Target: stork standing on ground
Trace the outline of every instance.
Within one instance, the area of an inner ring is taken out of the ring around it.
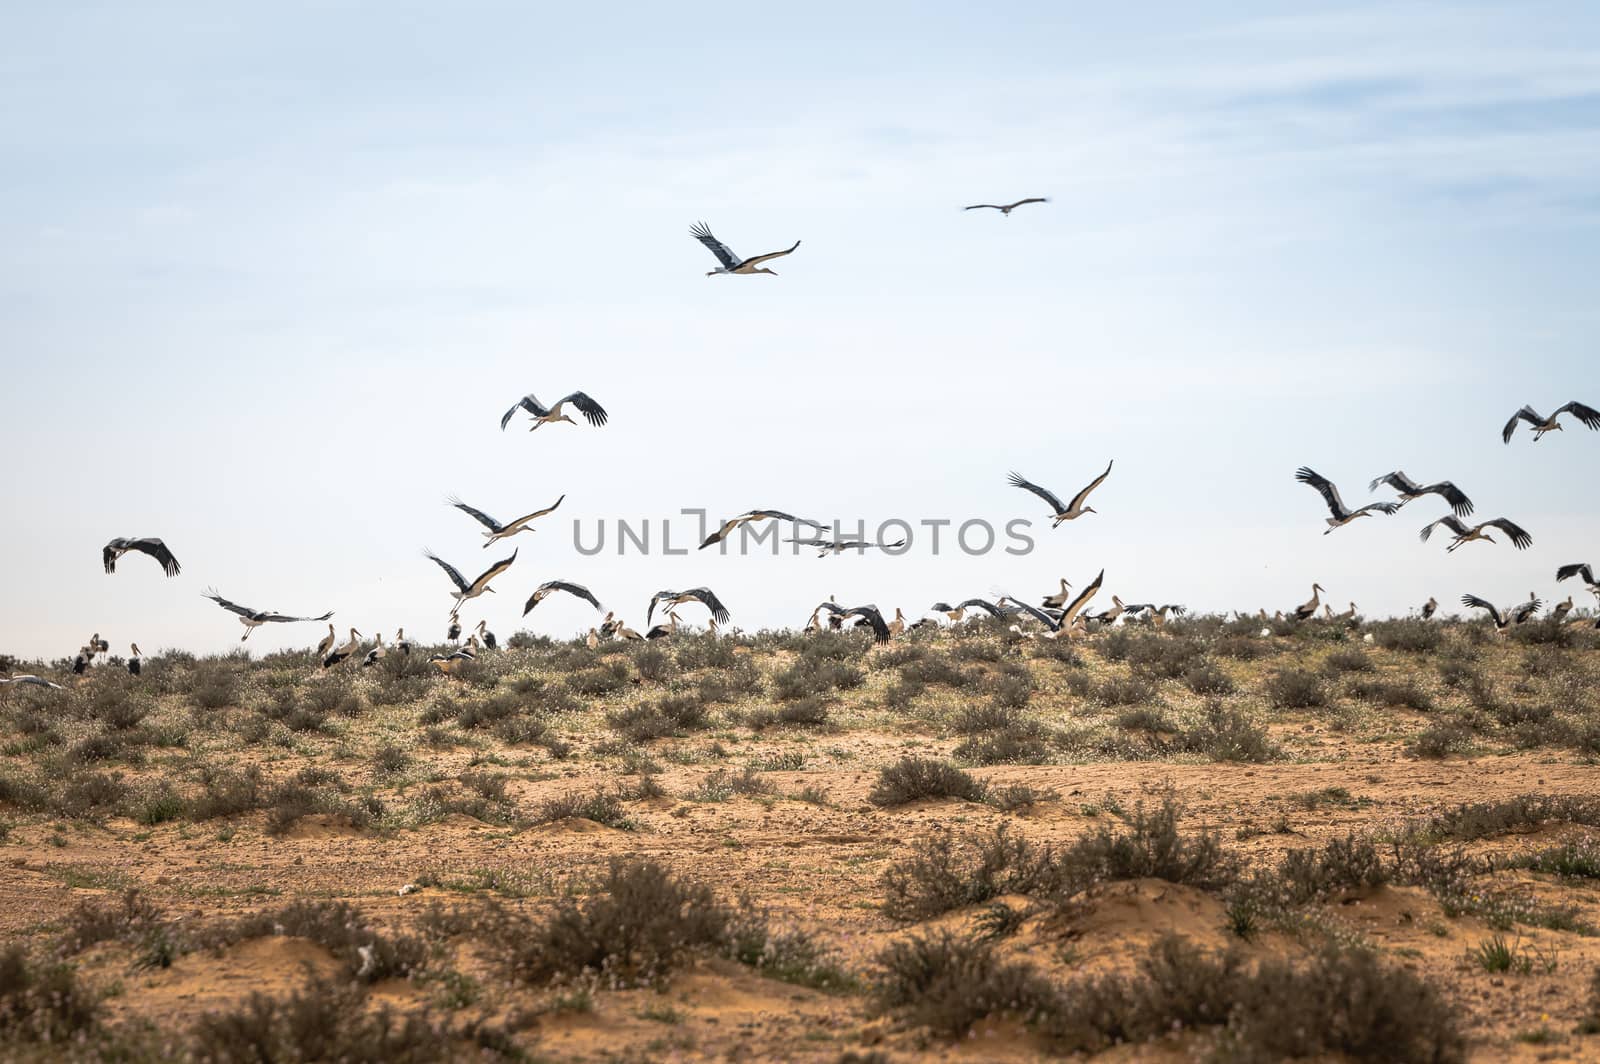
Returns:
[[[452,620],[457,616],[461,607],[466,602],[494,589],[488,586],[490,581],[508,569],[516,559],[518,551],[514,550],[512,555],[493,564],[469,584],[455,568],[431,552],[425,551],[425,556],[441,567],[458,589],[450,594],[457,601],[450,614]]]
[[[412,649],[412,644],[405,636],[403,627],[397,630],[394,643],[395,649],[405,656],[409,656]]]
[[[1308,467],[1301,467],[1294,476],[1297,481],[1311,486],[1321,494],[1329,508],[1331,516],[1325,520],[1329,527],[1325,530],[1324,535],[1358,518],[1374,512],[1392,514],[1400,508],[1400,504],[1391,502],[1374,502],[1351,511],[1343,502],[1337,488],[1333,483]]]
[[[1531,591],[1529,600],[1503,611],[1484,599],[1470,594],[1463,595],[1462,602],[1465,607],[1485,609],[1492,619],[1497,630],[1502,633],[1512,627],[1526,622],[1536,614],[1543,602]]]
[[[361,636],[357,629],[352,627],[349,631],[348,641],[331,650],[322,660],[322,667],[326,669],[331,668],[350,657],[359,649]]]
[[[240,621],[245,627],[245,632],[240,641],[246,640],[255,628],[268,623],[294,623],[327,621],[333,614],[333,610],[316,617],[288,616],[269,611],[259,611],[232,602],[222,597],[214,589],[203,592],[203,597],[209,598],[222,608],[237,615]]]
[[[529,431],[533,431],[545,424],[564,422],[572,424],[578,423],[564,412],[564,405],[570,402],[593,427],[603,427],[608,419],[608,414],[598,402],[582,391],[576,391],[560,399],[552,407],[545,407],[531,392],[519,400],[502,416],[501,425],[503,431],[519,408],[528,411],[534,419]]]
[[[1015,209],[1024,205],[1049,202],[1048,197],[1029,197],[1004,205],[987,203],[970,205],[963,208],[966,212],[977,209],[994,209],[998,211],[1004,216],[1008,216]]]
[[[1058,497],[1048,490],[1027,480],[1014,471],[1009,474],[1008,484],[1032,492],[1052,507],[1052,528],[1058,527],[1063,522],[1076,519],[1086,513],[1096,513],[1095,508],[1084,505],[1088,495],[1106,480],[1114,463],[1113,459],[1103,472],[1072,498],[1070,504],[1063,505]]]
[[[1557,409],[1547,418],[1539,414],[1530,406],[1523,406],[1504,426],[1502,434],[1503,442],[1509,444],[1519,420],[1531,424],[1536,442],[1549,432],[1563,430],[1563,426],[1557,421],[1561,414],[1570,413],[1589,429],[1600,430],[1600,412],[1580,402],[1573,401]]]
[[[651,598],[647,611],[647,625],[657,604],[672,606],[694,601],[707,607],[718,622],[726,623],[729,619],[729,613],[714,593],[709,588],[699,587],[685,591],[665,590],[659,591]]]
[[[497,638],[494,633],[488,630],[486,626],[486,620],[480,620],[477,626],[476,631],[485,648],[489,650],[496,650],[498,645]]]
[[[1563,581],[1573,576],[1578,576],[1586,586],[1588,590],[1600,600],[1600,581],[1596,580],[1592,567],[1586,563],[1576,563],[1559,566],[1555,575],[1558,582]]]
[[[526,603],[523,613],[524,617],[535,607],[546,598],[558,591],[565,592],[588,602],[598,611],[602,605],[589,589],[581,585],[561,580],[551,580],[536,588]]]
[[[701,243],[714,255],[721,265],[705,275],[709,277],[721,274],[764,274],[777,275],[775,271],[761,267],[761,264],[793,253],[800,244],[799,239],[788,249],[742,259],[714,236],[704,222],[698,222],[690,230],[692,236]]]
[[[1118,595],[1112,595],[1113,607],[1088,618],[1102,624],[1112,624],[1128,610]]]
[[[1468,527],[1453,516],[1446,516],[1424,527],[1420,533],[1421,540],[1427,542],[1436,527],[1443,525],[1453,533],[1452,543],[1447,547],[1447,553],[1454,551],[1466,543],[1476,540],[1492,543],[1497,542],[1484,530],[1495,527],[1505,532],[1513,546],[1520,551],[1532,545],[1532,537],[1519,526],[1504,517]]]
[[[1470,499],[1450,481],[1444,481],[1424,486],[1412,480],[1402,471],[1397,471],[1375,478],[1369,485],[1369,490],[1376,490],[1381,483],[1394,488],[1399,494],[1403,504],[1430,494],[1436,494],[1442,497],[1451,507],[1457,517],[1467,517],[1473,512],[1474,506]]]
[[[767,509],[758,509],[749,511],[724,521],[719,528],[705,539],[700,545],[701,550],[723,541],[734,531],[742,525],[755,523],[764,520],[784,521],[796,525],[804,524],[819,529],[823,527],[820,523],[780,511]]]
[[[455,669],[465,662],[475,661],[476,653],[469,647],[463,647],[447,655],[437,653],[429,657],[429,663],[434,664],[444,675],[453,675]]]
[[[676,611],[669,609],[667,613],[667,622],[650,627],[645,636],[648,641],[667,637],[678,633],[679,621]]]
[[[107,574],[114,574],[116,561],[127,552],[132,551],[144,553],[155,559],[161,565],[167,577],[173,577],[179,574],[181,569],[177,560],[161,539],[152,537],[145,538],[119,538],[113,539],[105,545],[102,552],[104,569]]]
[[[522,516],[507,524],[502,524],[492,517],[454,497],[449,500],[450,505],[470,515],[487,528],[486,542],[482,545],[485,549],[498,540],[506,538],[524,531],[534,531],[530,526],[531,522],[555,511],[564,499],[564,494],[550,506]]]
[[[1562,621],[1573,608],[1574,604],[1570,594],[1565,600],[1556,604],[1553,608],[1550,615],[1550,619],[1558,623]]]
[[[1320,603],[1320,595],[1324,590],[1319,583],[1313,583],[1313,594],[1310,600],[1295,609],[1292,615],[1294,620],[1303,621],[1313,617]]]
[[[1045,597],[1042,602],[1043,607],[1062,608],[1070,598],[1070,582],[1063,578],[1059,578],[1060,589],[1058,593],[1052,594]]]
[[[131,654],[127,662],[128,672],[132,675],[137,676],[142,674],[142,654],[136,642],[130,645]]]
[[[375,645],[368,650],[361,663],[361,667],[365,668],[374,666],[386,656],[386,649],[381,632],[375,636]]]
[[[1064,636],[1070,638],[1080,635],[1085,631],[1082,611],[1103,585],[1104,571],[1103,568],[1095,579],[1080,592],[1065,608],[1059,618],[1054,618],[1044,610],[1021,601],[1011,600],[1018,609],[1043,623],[1048,630],[1040,638],[1053,640]]]
[[[314,660],[322,661],[331,650],[336,640],[335,627],[329,622],[328,633],[320,640],[313,653]]]

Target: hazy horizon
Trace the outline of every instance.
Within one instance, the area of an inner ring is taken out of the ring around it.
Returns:
[[[519,561],[462,618],[567,637],[595,623],[592,609],[560,595],[519,617],[532,588],[557,576],[585,584],[637,628],[656,589],[712,586],[741,627],[798,626],[826,595],[919,615],[932,601],[1007,592],[1033,599],[1106,570],[1102,600],[1180,602],[1197,611],[1289,609],[1320,580],[1335,608],[1401,615],[1433,595],[1452,613],[1466,591],[1506,604],[1538,594],[1595,605],[1579,582],[1554,583],[1558,564],[1600,560],[1592,484],[1600,437],[1577,423],[1535,444],[1524,427],[1507,447],[1499,430],[1517,407],[1600,401],[1592,353],[1600,196],[1600,10],[1580,4],[1326,4],[1285,17],[1276,5],[1159,5],[1136,12],[1018,3],[977,16],[957,5],[814,6],[788,14],[719,7],[690,25],[653,8],[281,4],[245,12],[179,1],[148,9],[76,3],[14,12],[0,62],[10,106],[0,118],[0,345],[13,388],[3,437],[13,462],[0,653],[63,658],[98,630],[114,648],[236,649],[242,628],[200,593],[376,632],[442,640],[451,585],[421,551],[428,546],[471,576],[516,548]],[[759,506],[822,519],[1032,521],[1032,554],[748,557],[694,551],[684,507],[726,517]],[[1334,480],[1351,506],[1394,494],[1365,488],[1380,473],[1453,480],[1477,503],[1472,522],[1508,516],[1533,534],[1533,548],[1418,541],[1418,529],[1448,511],[1434,498],[1321,535],[1326,508],[1293,473],[1304,464]],[[671,520],[684,556],[584,556],[572,547],[571,521]],[[502,412],[530,390],[548,402],[581,388],[608,408],[609,424],[499,429]],[[700,219],[741,255],[802,245],[768,277],[705,277],[716,262],[687,232]],[[1068,498],[1115,459],[1090,515],[1051,531],[1043,503],[1005,483],[1012,469]],[[451,494],[505,520],[567,496],[538,530],[489,547]],[[172,580],[139,554],[102,573],[100,547],[116,537],[161,536],[184,566]],[[315,643],[322,625],[268,626],[243,645],[254,652]],[[1007,217],[963,205],[1050,196]]]

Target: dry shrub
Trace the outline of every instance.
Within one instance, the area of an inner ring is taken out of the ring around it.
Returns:
[[[875,805],[886,807],[897,806],[924,799],[956,798],[976,802],[985,799],[987,789],[983,783],[955,766],[936,759],[907,757],[883,769],[868,799]]]

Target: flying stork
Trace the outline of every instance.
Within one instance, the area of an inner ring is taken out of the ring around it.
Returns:
[[[1511,627],[1524,623],[1536,614],[1543,603],[1531,592],[1529,600],[1519,604],[1503,612],[1491,603],[1477,596],[1469,594],[1463,595],[1462,602],[1464,606],[1487,610],[1497,630],[1503,633]]]
[[[1295,609],[1292,616],[1295,621],[1303,621],[1311,618],[1315,613],[1320,603],[1320,594],[1326,590],[1318,583],[1313,583],[1313,594],[1310,600]]]
[[[804,524],[819,529],[823,527],[820,523],[776,510],[758,509],[746,512],[723,522],[719,529],[707,537],[698,549],[702,550],[724,540],[741,525],[754,523],[765,520],[785,521],[795,525]]]
[[[515,549],[512,555],[492,565],[469,584],[462,576],[459,571],[430,551],[424,551],[425,556],[441,567],[459,590],[449,593],[457,601],[450,614],[453,621],[462,605],[488,591],[495,591],[487,585],[491,580],[505,571],[511,566],[519,552]]]
[[[62,685],[33,674],[17,674],[8,676],[0,676],[0,686],[22,685],[27,686],[37,686],[53,690],[65,690]]]
[[[762,263],[791,254],[800,244],[799,239],[788,249],[741,259],[714,236],[704,222],[699,222],[689,230],[692,236],[704,245],[722,265],[707,273],[707,277],[722,274],[764,274],[777,275],[775,271],[761,267]]]
[[[1069,505],[1064,506],[1056,495],[1044,488],[1030,482],[1013,471],[1009,476],[1008,483],[1012,486],[1024,489],[1036,495],[1052,507],[1052,528],[1058,527],[1062,522],[1076,519],[1086,513],[1096,513],[1096,509],[1083,505],[1090,493],[1103,483],[1111,471],[1114,460],[1112,460],[1103,472],[1073,497]]]
[[[647,625],[652,615],[654,608],[659,604],[670,606],[696,601],[707,607],[718,622],[725,623],[729,620],[729,612],[712,591],[704,587],[698,587],[681,592],[672,590],[660,590],[651,598],[647,611]]]
[[[1392,514],[1400,508],[1400,503],[1386,502],[1370,503],[1355,510],[1349,510],[1342,501],[1337,488],[1333,483],[1307,467],[1302,467],[1294,474],[1297,481],[1310,485],[1322,495],[1332,515],[1326,520],[1329,527],[1324,531],[1325,535],[1359,517],[1374,512]]]
[[[1376,490],[1380,484],[1387,484],[1398,492],[1403,504],[1429,494],[1439,494],[1451,507],[1457,517],[1467,517],[1473,512],[1474,506],[1470,499],[1449,480],[1423,486],[1412,480],[1402,471],[1396,471],[1374,479],[1369,485],[1369,490]]]
[[[993,204],[976,204],[964,207],[965,212],[976,209],[994,209],[998,211],[1004,216],[1009,216],[1010,212],[1020,206],[1036,203],[1049,203],[1048,197],[1028,197],[1005,205]]]
[[[602,605],[589,589],[581,585],[558,579],[546,582],[535,589],[525,605],[523,616],[527,615],[530,611],[546,598],[558,591],[566,592],[590,603],[598,611]]]
[[[1438,607],[1438,603],[1435,597],[1430,596],[1429,600],[1424,604],[1421,610],[1421,616],[1423,620],[1431,619]]]
[[[1049,629],[1041,638],[1053,640],[1064,636],[1071,637],[1084,631],[1082,611],[1103,585],[1104,572],[1103,568],[1094,580],[1088,585],[1067,605],[1059,618],[1054,618],[1044,610],[1019,600],[1009,600],[1019,609],[1041,622]]]
[[[822,536],[784,539],[784,542],[801,546],[819,547],[818,558],[824,557],[831,553],[836,555],[848,550],[864,551],[870,548],[876,548],[888,551],[896,550],[906,546],[906,539],[902,539],[889,543],[860,540],[832,540]]]
[[[581,390],[565,396],[548,409],[531,392],[519,400],[502,416],[501,425],[503,431],[519,408],[528,411],[534,419],[529,431],[533,431],[542,425],[560,422],[576,424],[575,420],[563,412],[563,406],[570,401],[592,426],[599,427],[606,425],[608,414],[601,405]]]
[[[875,644],[885,644],[889,642],[891,637],[890,629],[878,609],[871,605],[862,605],[844,611],[841,617],[845,619],[852,618],[861,618],[870,626],[874,634]]]
[[[124,554],[130,551],[137,551],[150,556],[160,563],[167,577],[174,577],[181,571],[178,561],[160,538],[119,538],[113,539],[105,545],[102,552],[104,569],[107,574],[114,574],[116,561]]]
[[[534,531],[530,526],[531,522],[556,510],[564,499],[564,494],[550,506],[525,515],[507,524],[503,524],[481,511],[463,502],[457,497],[452,497],[449,501],[450,505],[472,516],[490,531],[485,532],[486,542],[482,545],[485,549],[498,540],[509,537],[523,531]]]
[[[224,609],[237,615],[241,624],[246,627],[240,641],[246,640],[255,628],[267,623],[294,623],[327,621],[333,615],[333,611],[329,611],[322,615],[315,617],[288,616],[269,611],[259,611],[232,602],[220,596],[215,590],[211,589],[203,593],[203,597],[210,599]]]
[[[1600,412],[1580,402],[1573,401],[1557,409],[1546,419],[1529,406],[1523,406],[1506,424],[1502,433],[1503,442],[1509,444],[1519,420],[1528,422],[1531,426],[1536,443],[1546,433],[1564,429],[1557,419],[1562,413],[1570,413],[1590,430],[1600,430]]]
[[[1528,548],[1532,543],[1532,537],[1520,527],[1507,519],[1501,518],[1481,523],[1469,528],[1452,516],[1446,516],[1424,527],[1420,533],[1421,540],[1427,542],[1436,526],[1443,525],[1453,533],[1453,541],[1447,548],[1447,552],[1452,552],[1469,541],[1480,540],[1491,543],[1497,542],[1483,530],[1490,528],[1497,528],[1505,532],[1513,546],[1520,550]]]
[[[1558,582],[1563,581],[1573,576],[1578,576],[1592,593],[1600,600],[1600,581],[1596,580],[1592,567],[1586,563],[1574,563],[1560,566],[1555,574]]]

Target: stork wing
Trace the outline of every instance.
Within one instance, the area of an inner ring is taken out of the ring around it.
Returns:
[[[716,620],[720,623],[726,623],[729,619],[729,613],[714,593],[707,588],[701,587],[692,589],[684,593],[696,599],[709,608]]]
[[[1376,512],[1391,515],[1400,509],[1401,504],[1393,502],[1373,502],[1356,509],[1355,513]]]
[[[1592,586],[1596,583],[1591,566],[1586,563],[1576,563],[1560,566],[1556,573],[1556,581],[1563,581],[1575,575],[1580,575],[1585,584]]]
[[[318,622],[327,620],[333,616],[333,611],[329,611],[324,614],[316,617],[304,617],[290,616],[274,613],[268,613],[260,615],[260,619],[264,622],[297,623],[302,622]]]
[[[1187,608],[1180,604],[1168,604],[1163,606],[1159,609],[1165,610],[1171,613],[1175,616],[1184,616]]]
[[[1301,467],[1295,474],[1296,480],[1309,485],[1316,489],[1324,498],[1333,516],[1341,520],[1351,515],[1343,503],[1336,486],[1326,478],[1307,467]]]
[[[485,513],[461,501],[458,497],[452,496],[448,501],[450,505],[468,514],[491,531],[497,533],[503,530],[504,526]]]
[[[994,603],[978,598],[972,598],[958,604],[958,608],[964,609],[970,607],[981,609],[996,618],[1004,618],[1004,613]]]
[[[589,602],[598,610],[601,606],[599,602],[589,589],[580,585],[559,580],[553,580],[539,586],[532,597],[528,601],[524,610],[524,616],[538,603],[539,592],[547,592],[557,590],[564,591]]]
[[[1107,478],[1114,463],[1113,459],[1108,465],[1105,471],[1079,492],[1073,499],[1069,505],[1069,510],[1079,509],[1087,496]]]
[[[107,574],[113,574],[115,569],[115,563],[117,555],[117,551],[126,549],[127,541],[119,538],[108,542],[103,549],[102,553],[104,569]]]
[[[249,617],[254,615],[256,611],[232,602],[221,597],[213,588],[203,593],[203,597],[207,597],[224,609],[243,617]]]
[[[544,415],[547,411],[539,402],[534,395],[530,393],[519,400],[504,414],[501,420],[501,429],[505,429],[509,421],[519,408],[527,410],[536,417]]]
[[[558,407],[567,402],[572,402],[592,426],[603,426],[608,418],[608,414],[601,405],[582,391],[576,391],[564,397],[554,405]]]
[[[469,591],[469,586],[458,570],[447,562],[430,552],[425,551],[425,556],[440,566],[461,592]]]
[[[1001,205],[991,204],[977,204],[964,207],[963,210],[984,209],[992,209],[1001,210],[1003,209]]]
[[[1035,203],[1045,203],[1049,200],[1044,197],[1029,197],[1017,201],[1009,205],[1009,209],[1014,209],[1020,206]]]
[[[888,627],[881,614],[874,606],[859,606],[843,612],[844,617],[860,617],[865,619],[873,630],[876,642],[880,644],[887,643],[890,638]]]
[[[127,542],[126,547],[146,554],[158,561],[168,577],[177,576],[181,569],[175,557],[160,538],[149,537]]]
[[[1512,544],[1519,550],[1525,549],[1531,545],[1533,539],[1525,530],[1508,519],[1498,518],[1484,523],[1481,527],[1493,527],[1501,529],[1509,538]]]
[[[1420,539],[1424,542],[1428,541],[1434,529],[1439,525],[1443,525],[1450,529],[1456,536],[1466,535],[1469,531],[1465,525],[1453,516],[1448,515],[1423,527],[1420,533]]]
[[[1491,603],[1477,596],[1469,594],[1464,594],[1461,600],[1464,606],[1487,610],[1494,620],[1497,626],[1505,625],[1505,619],[1497,607]]]
[[[1386,484],[1392,487],[1402,494],[1413,494],[1423,491],[1420,485],[1411,479],[1402,471],[1395,471],[1372,480],[1369,484],[1369,490],[1376,490],[1380,484]]]
[[[764,262],[789,255],[801,245],[798,239],[789,249],[754,256],[740,263],[741,267],[758,265]]]
[[[1510,618],[1514,623],[1521,624],[1538,611],[1543,605],[1543,601],[1535,597],[1512,608],[1510,612]]]
[[[510,567],[517,555],[517,550],[512,555],[495,563],[477,577],[469,590],[479,592],[487,586],[488,582]]]
[[[1079,612],[1100,589],[1103,583],[1104,572],[1103,568],[1092,583],[1085,587],[1071,603],[1063,614],[1060,625],[1062,627],[1070,626]]]
[[[740,259],[724,244],[714,237],[706,224],[702,220],[690,228],[691,235],[711,251],[727,270],[731,270],[740,265]]]
[[[1066,509],[1058,497],[1048,490],[1029,481],[1013,471],[1009,474],[1008,483],[1012,486],[1031,492],[1045,501],[1051,506],[1054,514],[1065,513]]]
[[[663,590],[656,593],[649,602],[647,609],[647,616],[646,623],[649,624],[653,615],[653,611],[656,605],[664,599],[672,598],[676,597],[677,593],[669,590]]]
[[[1052,631],[1059,629],[1059,623],[1042,610],[1019,599],[1007,599],[1013,605],[1020,611],[1027,614],[1045,625]]]
[[[1524,420],[1535,426],[1543,423],[1543,419],[1529,406],[1525,405],[1508,420],[1502,432],[1503,442],[1509,443],[1511,439],[1518,420]]]
[[[1569,412],[1587,427],[1591,429],[1600,429],[1600,412],[1580,402],[1573,401],[1559,408],[1552,417],[1557,416],[1564,412]]]
[[[530,522],[555,511],[565,498],[564,494],[550,506],[522,516],[509,523],[505,528],[515,528],[523,526]]]
[[[1473,511],[1474,505],[1468,497],[1450,481],[1444,481],[1418,489],[1424,494],[1430,493],[1440,495],[1450,505],[1457,516],[1462,517],[1469,516]]]

